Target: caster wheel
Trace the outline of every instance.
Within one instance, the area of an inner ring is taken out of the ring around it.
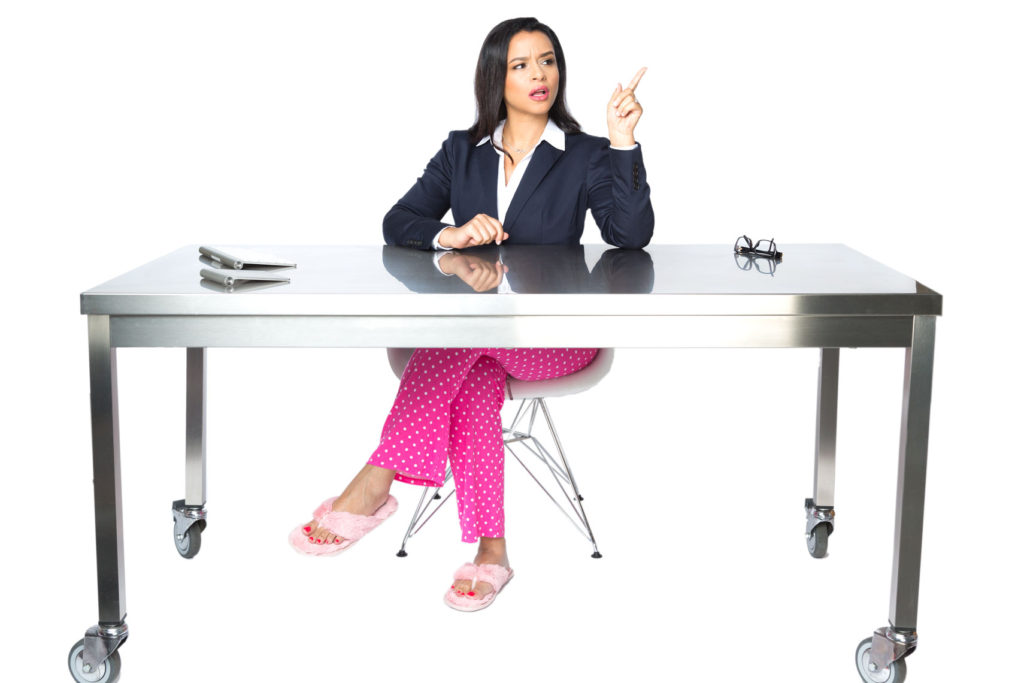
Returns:
[[[120,659],[119,654],[116,650],[103,662],[97,668],[87,671],[84,659],[84,639],[77,642],[69,651],[68,664],[70,672],[75,681],[79,683],[114,683],[119,679],[120,671]]]
[[[855,659],[858,672],[864,683],[904,683],[906,676],[906,662],[902,659],[894,662],[884,669],[873,669],[870,659],[870,653],[872,638],[867,638],[858,645]]]
[[[201,534],[202,530],[201,521],[189,527],[183,537],[179,539],[176,533],[174,537],[176,549],[183,558],[190,559],[197,555],[201,546]]]
[[[821,559],[827,554],[828,540],[828,527],[825,523],[815,526],[811,533],[807,535],[806,539],[808,551],[812,557]]]

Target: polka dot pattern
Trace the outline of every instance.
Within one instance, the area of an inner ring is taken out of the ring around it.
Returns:
[[[446,465],[450,463],[454,479],[463,542],[477,542],[480,536],[504,537],[504,451],[500,413],[504,401],[507,376],[529,381],[560,377],[580,370],[593,360],[598,349],[454,348],[450,349],[416,349],[403,374],[397,396],[384,425],[379,446],[368,460],[370,464],[395,470],[397,480],[421,486],[440,486],[443,482]]]

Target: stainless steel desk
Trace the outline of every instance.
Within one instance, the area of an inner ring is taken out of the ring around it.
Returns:
[[[466,252],[492,262],[499,257],[509,268],[507,282],[515,293],[476,292],[457,278],[439,274],[431,253],[393,247],[273,247],[266,250],[297,263],[290,284],[230,291],[201,281],[198,246],[188,246],[82,294],[82,313],[88,315],[99,621],[71,651],[69,665],[76,680],[113,682],[119,673],[117,649],[127,636],[123,553],[116,361],[117,347],[182,347],[187,349],[186,498],[174,503],[175,539],[182,556],[196,553],[205,521],[205,348],[214,347],[429,347],[515,346],[550,347],[812,347],[821,349],[814,493],[806,502],[808,551],[821,557],[832,530],[839,349],[843,347],[904,347],[906,352],[889,624],[858,646],[858,670],[865,681],[897,682],[905,675],[905,658],[917,645],[916,626],[935,325],[942,308],[940,294],[842,245],[788,245],[779,264],[733,256],[730,246],[655,246],[641,252],[593,247],[501,247]]]

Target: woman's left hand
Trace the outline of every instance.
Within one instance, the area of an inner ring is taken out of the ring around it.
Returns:
[[[607,119],[611,146],[630,146],[636,143],[633,134],[635,126],[644,111],[635,98],[635,89],[648,68],[643,67],[636,74],[625,89],[618,83],[607,108]]]

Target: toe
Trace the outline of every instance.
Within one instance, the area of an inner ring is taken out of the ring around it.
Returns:
[[[476,586],[467,593],[471,598],[478,599],[482,599],[493,590],[490,584],[485,582],[477,582]]]
[[[312,520],[302,527],[303,533],[307,536],[311,536],[315,531],[317,527],[315,520]]]

